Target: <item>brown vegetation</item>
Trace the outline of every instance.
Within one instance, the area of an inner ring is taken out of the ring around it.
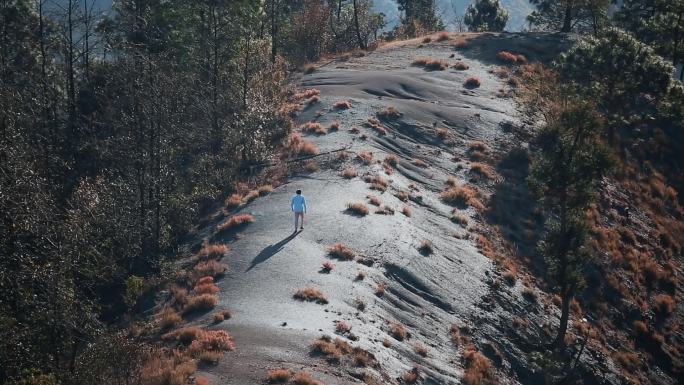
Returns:
[[[356,252],[342,243],[338,242],[328,247],[328,255],[334,258],[345,260],[354,260],[356,257]]]
[[[228,267],[214,260],[208,260],[210,261],[201,262],[196,265],[193,269],[193,274],[197,277],[208,277],[206,276],[216,277],[220,276],[224,274],[228,271]]]
[[[427,255],[431,254],[434,252],[434,248],[432,242],[429,240],[423,239],[425,240],[422,240],[420,245],[418,249],[422,254]]]
[[[297,290],[293,297],[298,300],[304,301],[315,302],[319,304],[327,304],[328,302],[327,296],[321,291],[319,289],[312,287],[307,287],[302,289]]]
[[[229,217],[229,219],[217,225],[217,231],[223,231],[236,228],[252,222],[254,221],[254,217],[249,214],[240,214]]]
[[[489,360],[483,355],[472,347],[470,347],[464,350],[463,357],[465,371],[462,380],[465,385],[482,385],[489,384],[493,385],[498,383],[495,375],[495,371]]]
[[[402,208],[402,214],[406,216],[407,217],[411,217],[412,215],[412,211],[410,206],[404,205]]]
[[[480,87],[481,83],[481,82],[479,78],[480,77],[472,76],[466,79],[464,83],[464,86],[468,88],[475,88]]]
[[[451,187],[440,194],[440,198],[447,204],[458,206],[471,206],[479,210],[484,209],[484,206],[477,197],[477,192],[473,188],[466,186],[457,186],[455,187]]]
[[[305,123],[301,126],[300,127],[301,131],[305,133],[312,133],[318,135],[323,135],[327,134],[327,129],[317,122],[310,121],[310,122]]]
[[[319,151],[316,145],[310,142],[303,139],[299,133],[293,133],[288,141],[287,147],[292,155],[315,155],[319,153]]]
[[[183,308],[183,313],[186,314],[199,311],[204,311],[212,309],[217,305],[218,301],[218,297],[213,294],[201,294],[196,296],[192,296],[188,298],[187,302]]]
[[[522,64],[527,62],[527,58],[523,55],[517,54],[512,53],[508,51],[501,51],[497,54],[497,58],[502,61],[511,64]]]
[[[452,65],[452,68],[462,71],[470,69],[469,68],[469,66],[462,61],[457,61],[456,63]]]
[[[324,385],[323,383],[313,378],[312,375],[307,372],[301,371],[294,375],[293,382],[296,385]]]
[[[365,203],[361,202],[349,202],[346,206],[348,211],[356,215],[361,216],[366,216],[369,212],[369,210]]]
[[[403,114],[397,109],[393,106],[388,106],[377,112],[377,116],[382,119],[389,120],[397,119],[401,117]]]
[[[368,175],[363,178],[365,182],[371,184],[370,188],[374,190],[382,191],[382,192],[386,191],[389,186],[389,181],[381,176],[379,175]]]
[[[159,322],[159,326],[161,330],[167,330],[175,326],[183,321],[182,317],[172,308],[166,306],[158,315]]]
[[[377,196],[373,195],[369,195],[367,198],[369,199],[369,203],[375,206],[380,206],[382,203],[381,199]]]
[[[364,164],[369,164],[371,163],[373,159],[373,155],[372,152],[368,151],[362,151],[357,154],[357,155],[359,159],[361,159]]]
[[[340,100],[342,101],[338,101],[333,104],[333,109],[339,110],[348,109],[352,107],[351,101],[347,100]]]
[[[273,369],[268,371],[267,377],[267,381],[271,383],[284,383],[288,381],[292,375],[291,370],[283,368]]]
[[[396,322],[390,322],[389,328],[389,332],[391,336],[400,341],[402,341],[407,338],[408,334],[408,332],[405,327],[401,324]]]
[[[444,70],[448,67],[448,63],[440,59],[425,57],[421,57],[414,60],[410,63],[414,66],[419,66],[424,68],[427,70]]]

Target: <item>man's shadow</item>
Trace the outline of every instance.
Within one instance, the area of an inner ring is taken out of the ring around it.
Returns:
[[[294,232],[288,236],[277,243],[268,246],[261,251],[252,261],[250,267],[245,271],[249,271],[258,265],[264,262],[270,258],[283,249],[284,246],[293,239],[300,233],[298,232]]]

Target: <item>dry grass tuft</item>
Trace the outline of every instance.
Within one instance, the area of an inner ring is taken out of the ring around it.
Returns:
[[[338,323],[337,321],[335,328],[338,333],[345,334],[350,332],[352,328],[351,324],[345,321],[339,321]]]
[[[372,152],[368,151],[362,151],[357,154],[357,155],[360,160],[365,164],[370,164],[373,160],[373,156]]]
[[[380,206],[382,203],[381,199],[377,196],[373,195],[369,195],[367,198],[369,199],[369,203],[375,206]]]
[[[351,168],[346,168],[341,174],[342,177],[346,179],[352,179],[358,175],[357,171],[355,169]]]
[[[302,70],[304,74],[310,74],[316,71],[317,69],[315,65],[311,64],[308,64],[304,66]]]
[[[394,193],[394,196],[398,199],[403,202],[407,202],[409,200],[410,196],[408,192],[404,191],[398,191]]]
[[[421,254],[428,255],[432,254],[434,252],[434,248],[432,242],[429,240],[424,240],[426,239],[422,240],[420,245],[418,248]]]
[[[197,254],[197,258],[201,260],[218,259],[222,258],[229,250],[228,246],[224,244],[216,244],[204,243],[200,250]]]
[[[220,291],[217,285],[216,285],[212,283],[202,283],[204,284],[199,284],[194,287],[193,290],[196,294],[216,294]]]
[[[224,330],[203,330],[195,340],[194,339],[186,351],[193,357],[199,358],[203,356],[208,360],[215,360],[219,357],[218,353],[226,351],[232,351],[236,348],[233,340],[229,333]]]
[[[453,210],[450,218],[452,222],[456,223],[460,225],[465,228],[466,227],[467,227],[469,222],[468,217],[461,213],[456,210]]]
[[[665,317],[669,316],[674,313],[675,308],[676,308],[674,299],[671,295],[662,294],[657,296],[656,296],[653,308],[654,312],[659,315]]]
[[[355,279],[359,281],[364,280],[366,278],[367,274],[364,270],[358,270],[357,274]]]
[[[158,315],[159,322],[159,326],[161,330],[167,330],[177,325],[183,321],[182,317],[172,308],[166,306]]]
[[[171,356],[156,356],[147,361],[140,370],[141,383],[148,385],[185,385],[191,375],[195,373],[197,369],[197,365],[194,361],[182,356],[181,354],[175,354]]]
[[[462,380],[464,385],[472,385],[495,384],[499,382],[496,379],[494,369],[489,360],[483,355],[472,347],[469,347],[464,351],[463,356],[465,367],[465,372]]]
[[[468,70],[469,68],[469,66],[463,62],[462,61],[458,61],[451,67],[453,68],[460,71]]]
[[[469,45],[468,41],[466,39],[460,38],[462,39],[458,39],[453,45],[455,49],[464,49],[468,47]]]
[[[214,323],[219,323],[227,319],[229,319],[233,316],[229,310],[223,310],[213,314],[213,319]]]
[[[376,296],[380,297],[384,296],[385,293],[389,286],[388,284],[384,282],[381,282],[376,284],[375,291]]]
[[[515,54],[508,51],[501,51],[497,54],[497,58],[502,61],[506,63],[513,64],[523,64],[527,62],[527,58],[523,55],[519,54]]]
[[[449,33],[447,32],[440,32],[439,34],[438,32],[436,39],[435,37],[435,41],[440,42],[445,41],[450,39]]]
[[[493,169],[488,165],[483,163],[478,162],[475,162],[471,163],[470,168],[471,173],[474,173],[488,179],[493,179],[496,175]]]
[[[229,217],[229,219],[217,225],[217,229],[219,232],[239,227],[245,225],[254,221],[254,217],[249,214],[240,214]]]
[[[408,332],[405,327],[401,324],[396,322],[391,322],[389,328],[389,334],[393,337],[399,341],[402,341],[407,338],[408,334]]]
[[[449,67],[447,62],[440,59],[425,57],[419,57],[412,61],[411,65],[425,68],[427,70],[444,70]]]
[[[308,160],[307,160],[304,165],[304,168],[307,172],[312,173],[319,170],[319,166],[316,160],[312,159]]]
[[[412,210],[410,206],[404,205],[402,208],[402,209],[401,213],[407,217],[411,217],[412,215]]]
[[[342,243],[338,242],[328,247],[328,255],[334,258],[345,260],[354,260],[356,257],[356,252]]]
[[[312,287],[305,287],[307,288],[299,289],[293,296],[293,298],[303,301],[315,302],[319,304],[327,304],[328,302],[327,296],[321,291],[319,289]]]
[[[431,42],[432,41],[431,37],[427,36],[422,39],[422,43],[426,44]]]
[[[310,142],[303,139],[301,135],[297,133],[293,133],[288,141],[287,146],[291,154],[296,155],[315,155],[319,153],[319,151],[316,145]]]
[[[440,194],[440,198],[446,203],[451,205],[464,207],[468,205],[480,210],[484,209],[484,205],[477,199],[477,192],[473,188],[466,186],[457,186],[455,187],[451,187]]]
[[[416,384],[421,380],[420,373],[418,368],[414,367],[414,368],[405,373],[402,377],[404,383],[407,384]]]
[[[227,266],[218,262],[214,260],[208,260],[210,261],[201,262],[196,265],[193,269],[194,275],[198,277],[207,277],[205,276],[217,277],[225,274],[228,270]]]
[[[382,136],[387,134],[387,130],[381,123],[378,119],[371,117],[363,124],[371,128],[377,133]]]
[[[304,123],[300,128],[302,132],[307,133],[312,133],[318,135],[323,135],[327,134],[327,129],[323,127],[320,123],[311,121],[310,122]]]
[[[315,96],[320,95],[320,90],[318,89],[307,89],[301,91],[294,94],[294,97],[298,99],[306,99]]]
[[[351,101],[347,100],[341,100],[343,101],[338,101],[333,104],[333,109],[340,110],[349,109],[353,106],[352,105]]]
[[[449,132],[448,131],[446,128],[438,128],[436,131],[436,137],[443,141],[447,139],[448,137]]]
[[[479,78],[480,77],[473,76],[469,77],[465,80],[464,85],[467,88],[475,88],[480,87],[481,83],[481,82]]]
[[[339,121],[335,121],[331,123],[329,127],[329,131],[333,132],[334,131],[338,131],[340,127],[340,123]]]
[[[327,261],[323,263],[321,268],[324,272],[328,273],[334,269],[335,268],[335,264],[334,263],[330,261]]]
[[[237,207],[242,203],[242,199],[243,199],[242,195],[235,193],[236,194],[232,194],[228,197],[226,199],[224,203],[227,208],[232,209]]]
[[[293,381],[295,385],[324,385],[323,383],[313,378],[312,375],[307,372],[301,371],[303,372],[298,372],[294,377]]]
[[[389,120],[397,119],[401,117],[403,114],[397,109],[393,106],[388,106],[390,107],[386,107],[381,110],[377,112],[377,116],[382,119]]]
[[[363,178],[365,182],[371,184],[370,188],[374,190],[377,190],[382,192],[386,191],[390,184],[388,180],[379,175],[368,175]]]
[[[199,311],[204,311],[212,309],[217,305],[218,301],[218,297],[213,294],[199,294],[201,295],[193,296],[189,297],[183,309],[183,313],[187,314]]]
[[[396,167],[398,163],[398,159],[396,155],[391,154],[387,156],[386,156],[383,162],[393,167]]]
[[[426,162],[420,159],[413,159],[412,162],[412,164],[418,167],[424,168],[428,168],[429,166]]]
[[[292,374],[290,370],[283,368],[269,370],[267,376],[267,381],[271,383],[283,383],[288,382]]]
[[[361,216],[366,216],[369,212],[369,210],[366,204],[362,202],[350,202],[346,204],[347,210],[347,211],[356,215]]]
[[[394,215],[395,211],[393,208],[387,205],[382,206],[384,207],[378,208],[375,212],[376,214],[387,215]]]
[[[335,338],[334,342],[329,336],[324,336],[314,341],[312,345],[312,352],[320,354],[326,357],[327,360],[332,362],[339,363],[342,359],[343,356],[350,354],[353,350],[349,344],[340,338]]]
[[[428,350],[426,346],[420,342],[416,342],[413,346],[413,348],[414,352],[423,357],[427,357],[428,353]]]

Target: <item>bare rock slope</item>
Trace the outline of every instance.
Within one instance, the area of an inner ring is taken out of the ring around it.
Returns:
[[[458,384],[468,377],[495,378],[501,383],[539,383],[525,358],[522,330],[525,323],[554,323],[555,306],[546,307],[534,285],[521,278],[505,280],[490,254],[492,229],[486,222],[482,203],[490,199],[496,185],[505,182],[498,166],[502,153],[523,143],[518,129],[525,125],[510,94],[510,85],[495,54],[504,49],[547,61],[564,41],[551,35],[497,35],[462,35],[425,42],[418,40],[389,45],[366,54],[344,56],[325,63],[299,79],[299,88],[321,90],[316,100],[305,101],[297,123],[319,122],[327,133],[302,133],[304,139],[315,144],[321,153],[341,149],[345,150],[316,158],[271,193],[239,208],[233,213],[250,213],[255,221],[234,234],[219,234],[213,240],[230,243],[231,251],[224,259],[231,269],[221,281],[221,308],[231,309],[233,318],[215,327],[226,328],[234,337],[237,349],[228,353],[218,366],[203,369],[214,384],[263,384],[268,370],[283,367],[296,372],[304,369],[325,384],[372,383],[409,383],[415,375],[425,384]],[[308,208],[304,230],[294,233],[289,201],[296,188],[304,191]],[[593,382],[615,383],[612,364],[597,353],[584,358],[594,370]],[[296,300],[292,295],[306,287],[319,289],[328,299],[320,303]],[[448,67],[431,70],[413,61],[420,57],[443,60]],[[349,259],[331,254],[329,247],[340,242],[355,253]],[[359,216],[347,208],[352,202],[363,202],[370,212]],[[358,175],[348,179],[340,175],[344,169],[354,169]],[[199,232],[210,235],[218,219]],[[479,78],[479,86],[465,84],[469,77]],[[331,336],[327,351],[321,336]],[[440,195],[450,188],[454,197]],[[330,260],[332,269],[321,267]],[[318,351],[311,346],[319,339]],[[472,361],[485,359],[483,366]]]

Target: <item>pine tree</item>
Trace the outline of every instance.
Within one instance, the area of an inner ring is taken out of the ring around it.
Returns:
[[[609,154],[601,142],[601,121],[597,112],[591,108],[590,104],[578,102],[566,105],[560,114],[546,125],[538,134],[535,141],[538,150],[529,179],[530,185],[540,198],[548,212],[545,227],[545,235],[539,245],[539,252],[544,258],[548,267],[548,278],[561,298],[561,316],[558,331],[551,345],[555,347],[562,347],[567,332],[571,300],[584,286],[584,267],[590,257],[585,244],[587,235],[586,212],[593,198],[598,182],[608,170],[610,163]]]
[[[528,21],[539,28],[546,30],[557,31],[566,33],[574,31],[584,32],[591,31],[597,33],[607,22],[607,10],[611,0],[530,0],[531,3],[536,6],[536,10],[528,16]]]
[[[502,6],[499,0],[476,0],[473,4],[469,5],[465,13],[463,22],[468,26],[469,31],[478,32],[483,32],[487,31],[498,32],[503,31],[508,21],[509,17],[508,13]]]

